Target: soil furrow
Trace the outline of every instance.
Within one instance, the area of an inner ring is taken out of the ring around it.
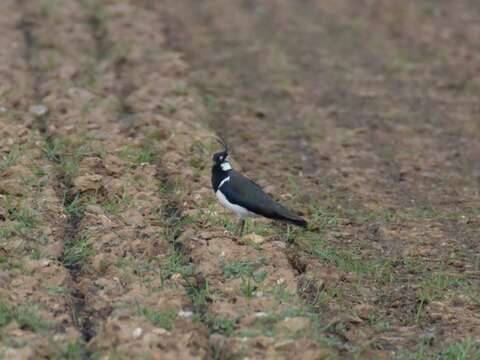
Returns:
[[[177,259],[179,267],[191,269],[191,274],[172,274],[178,279],[181,275],[184,290],[192,303],[186,310],[191,313],[191,317],[200,319],[205,326],[209,325],[205,318],[209,308],[206,302],[200,303],[198,296],[205,288],[205,280],[192,260],[188,247],[182,245],[181,239],[189,234],[187,228],[192,218],[183,213],[185,208],[180,204],[191,196],[187,193],[179,197],[179,186],[185,186],[185,181],[194,180],[189,165],[180,163],[178,157],[187,149],[181,149],[190,142],[185,139],[201,135],[191,127],[190,109],[197,107],[181,76],[185,65],[178,59],[176,54],[163,51],[152,51],[152,42],[159,49],[165,44],[158,15],[148,9],[129,5],[120,7],[116,6],[104,7],[107,17],[106,26],[113,42],[120,49],[130,44],[130,48],[122,53],[115,65],[116,76],[118,83],[118,93],[126,113],[122,120],[129,125],[128,133],[135,139],[149,145],[158,156],[156,177],[159,181],[164,203],[161,207],[162,222],[165,228],[163,235],[170,244],[171,248],[170,257]],[[204,329],[199,328],[196,336],[200,342],[206,341]],[[175,327],[177,332],[191,331],[180,323]],[[204,348],[206,358],[211,358],[213,353],[209,346]],[[127,27],[134,31],[123,32]],[[181,298],[185,295],[180,292],[177,296]],[[136,21],[137,16],[143,20]],[[176,76],[173,78],[168,70]],[[204,140],[208,135],[204,133]]]
[[[58,260],[64,249],[63,239],[68,218],[57,190],[61,184],[56,177],[54,166],[45,156],[47,146],[44,139],[45,109],[38,103],[37,79],[32,70],[34,66],[35,41],[32,35],[29,19],[24,10],[24,3],[2,2],[0,25],[2,34],[0,62],[6,66],[0,72],[1,83],[5,92],[2,96],[2,102],[5,107],[0,117],[2,133],[1,157],[2,161],[0,180],[2,247],[6,261],[2,261],[2,319],[2,355],[8,358],[23,359],[80,356],[84,351],[73,322],[69,315],[74,306],[70,291],[72,280],[68,271]]]
[[[71,214],[72,233],[63,256],[64,263],[71,268],[74,276],[79,321],[88,345],[89,356],[114,356],[119,351],[123,357],[158,356],[154,349],[160,347],[174,358],[202,358],[201,340],[187,313],[185,318],[179,315],[189,303],[187,297],[175,289],[179,280],[170,280],[173,270],[184,269],[167,250],[168,242],[163,238],[164,226],[158,218],[162,201],[159,191],[161,187],[155,179],[154,154],[143,139],[136,141],[125,135],[117,119],[121,115],[119,101],[114,92],[117,86],[113,64],[116,60],[115,45],[107,42],[108,35],[100,4],[93,2],[82,3],[71,1],[50,9],[49,21],[37,25],[35,33],[41,46],[38,54],[39,64],[49,67],[42,79],[41,88],[43,100],[50,112],[49,125],[54,154],[59,160],[59,167],[66,175],[72,191],[66,203]],[[47,29],[60,35],[54,44],[48,44]]]
[[[56,188],[57,196],[63,199],[62,203],[68,215],[63,230],[63,252],[58,258],[68,270],[72,279],[70,294],[73,300],[71,314],[73,323],[81,333],[82,341],[86,343],[91,339],[94,330],[86,309],[85,299],[86,295],[81,290],[78,285],[81,280],[81,264],[71,260],[72,254],[75,250],[76,243],[80,235],[80,226],[84,213],[77,208],[80,195],[73,182],[71,170],[68,163],[73,160],[66,153],[67,149],[61,134],[62,130],[58,128],[58,118],[61,113],[45,105],[45,98],[52,92],[60,90],[51,85],[56,76],[54,72],[56,64],[48,64],[44,62],[62,62],[62,56],[54,52],[60,48],[50,47],[48,36],[44,31],[66,31],[65,21],[56,22],[55,16],[68,15],[70,11],[74,12],[80,10],[70,3],[66,5],[66,13],[60,14],[46,4],[40,4],[34,5],[23,2],[22,9],[26,15],[24,32],[26,41],[29,47],[27,57],[30,67],[30,72],[34,82],[34,88],[38,111],[44,112],[37,116],[38,128],[44,137],[46,157],[55,164],[55,176],[58,181]],[[38,18],[42,15],[49,19],[44,22],[39,22]],[[90,357],[91,353],[85,350],[83,356]],[[73,39],[68,39],[73,41],[77,40],[72,33]],[[85,21],[80,17],[80,22]]]
[[[128,258],[141,250],[144,255],[131,260],[136,267],[146,266],[143,282],[145,287],[140,292],[145,298],[140,300],[130,292],[118,295],[111,313],[106,315],[99,334],[92,341],[91,348],[105,354],[112,353],[112,349],[105,345],[115,328],[126,329],[118,336],[125,356],[135,356],[145,352],[156,358],[161,355],[151,350],[151,346],[162,347],[162,357],[181,358],[205,358],[209,352],[204,328],[193,321],[197,315],[189,295],[191,284],[197,281],[193,265],[183,253],[175,250],[174,240],[181,229],[183,218],[177,203],[175,188],[169,183],[171,172],[166,170],[163,157],[172,155],[171,149],[167,147],[173,121],[166,117],[172,113],[164,109],[168,106],[177,106],[190,101],[184,93],[179,92],[174,95],[178,80],[169,71],[183,65],[171,54],[163,50],[162,30],[154,31],[158,16],[138,5],[112,3],[97,4],[96,11],[101,12],[104,38],[109,47],[102,66],[110,79],[109,90],[114,92],[119,105],[119,112],[114,124],[121,129],[118,135],[127,150],[138,156],[130,160],[139,161],[136,178],[143,173],[143,178],[138,186],[145,186],[145,194],[138,193],[139,198],[127,207],[127,212],[118,214],[124,218],[132,214],[134,223],[124,225],[135,230],[142,238],[142,245],[136,240],[131,244],[128,253],[123,255]],[[127,311],[121,303],[131,303],[134,298],[140,311]],[[142,315],[150,321],[152,326],[141,324],[138,315]],[[137,223],[139,216],[144,217],[144,231]],[[138,336],[131,340],[130,329],[140,332]]]
[[[73,211],[69,215],[65,230],[64,241],[64,250],[59,259],[66,267],[69,271],[75,285],[72,289],[71,294],[74,300],[74,309],[72,309],[72,313],[74,324],[81,333],[84,342],[89,342],[95,333],[88,309],[86,309],[85,294],[76,286],[81,280],[81,265],[78,263],[72,263],[68,258],[74,248],[79,235],[79,231],[83,216],[83,212]],[[66,209],[70,209],[76,206],[80,195],[76,190],[74,185],[69,178],[68,174],[64,173],[59,173],[60,178],[63,178],[62,189],[57,192],[65,198],[63,203]],[[57,160],[57,165],[61,165],[60,160]],[[53,143],[46,146],[54,146]],[[85,354],[90,357],[91,353]]]
[[[41,104],[42,99],[43,79],[36,67],[38,59],[38,50],[36,40],[32,33],[34,25],[32,20],[28,19],[24,19],[21,24],[21,28],[23,32],[26,45],[25,57],[28,64],[30,73],[33,79],[33,97],[38,107],[39,114],[37,114],[35,123],[33,124],[40,132],[44,138],[45,146],[47,150],[47,158],[56,164],[56,172],[55,177],[59,180],[55,187],[57,196],[62,199],[64,208],[68,209],[75,205],[75,201],[78,201],[79,193],[75,189],[69,174],[61,168],[62,162],[61,154],[55,153],[48,153],[48,151],[54,151],[58,140],[55,135],[57,135],[49,130],[49,113],[47,108]],[[80,268],[78,264],[67,264],[65,259],[73,242],[78,235],[78,230],[83,214],[79,212],[71,212],[66,220],[63,230],[63,240],[64,250],[57,259],[63,263],[70,273],[73,283],[79,283]],[[71,289],[71,294],[73,301],[73,307],[70,312],[72,315],[72,321],[82,335],[84,341],[88,342],[92,336],[92,327],[89,319],[84,317],[84,307],[85,309],[84,295],[75,287]]]

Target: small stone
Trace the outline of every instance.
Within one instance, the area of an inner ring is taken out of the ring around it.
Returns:
[[[183,318],[189,318],[193,316],[193,312],[191,311],[185,310],[187,311],[182,310],[178,312],[178,316],[182,317]]]
[[[256,244],[261,244],[265,242],[265,237],[258,235],[254,233],[251,233],[244,236],[243,239],[246,242],[250,242]]]
[[[48,267],[50,264],[51,263],[50,260],[46,259],[41,261],[41,266],[44,267]]]
[[[294,345],[294,341],[292,340],[283,340],[283,341],[276,343],[274,346],[276,350],[285,350],[292,347]]]
[[[269,315],[265,312],[257,312],[253,315],[257,318],[262,318],[267,316]]]
[[[165,335],[169,333],[166,329],[161,328],[157,328],[152,331],[152,332],[157,335]]]
[[[291,333],[296,333],[300,331],[304,330],[309,327],[310,323],[310,319],[303,317],[290,317],[292,318],[287,318],[282,321],[279,325],[279,329],[280,328]]]
[[[269,194],[273,194],[277,193],[277,190],[275,186],[271,185],[268,185],[263,188],[263,189],[265,193]]]
[[[172,281],[177,282],[181,280],[182,279],[182,275],[180,273],[176,273],[172,275],[171,278]]]
[[[459,223],[464,225],[469,223],[470,222],[468,217],[464,215],[461,215],[459,221],[458,221]]]
[[[143,329],[139,327],[135,328],[132,334],[132,336],[135,340],[136,339],[140,338],[143,334]]]
[[[90,190],[99,190],[102,184],[102,179],[104,178],[100,175],[96,174],[91,174],[89,175],[85,175],[76,177],[73,181],[73,183],[77,189],[81,192],[87,191]]]
[[[0,113],[4,113],[7,112],[7,108],[6,108],[2,106],[0,106]]]
[[[104,210],[99,206],[90,204],[85,207],[85,211],[86,213],[98,216],[104,215]]]
[[[45,115],[48,113],[48,109],[45,105],[40,104],[31,106],[30,105],[29,112],[35,116],[40,117]]]
[[[93,282],[95,286],[96,286],[101,289],[105,289],[110,288],[112,287],[112,283],[111,280],[104,278],[101,278],[97,279]]]

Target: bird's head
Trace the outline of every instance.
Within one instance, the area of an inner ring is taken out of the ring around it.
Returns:
[[[221,151],[214,154],[212,159],[213,161],[213,167],[216,168],[220,169],[224,171],[228,171],[232,169],[230,163],[228,147],[226,143],[223,139],[219,138],[216,139],[223,145],[224,149]]]
[[[216,167],[220,168],[224,171],[227,171],[232,169],[229,159],[228,151],[225,148],[225,150],[218,152],[213,155],[213,166]]]

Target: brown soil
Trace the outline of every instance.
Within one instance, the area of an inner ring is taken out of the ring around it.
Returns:
[[[0,8],[0,266],[0,353],[7,358],[30,359],[128,358],[179,359],[388,359],[459,358],[462,351],[471,359],[480,357],[480,254],[478,250],[480,130],[478,123],[480,6],[474,1],[319,1],[188,1],[4,0]],[[248,174],[278,199],[310,220],[308,231],[259,220],[250,222],[242,242],[234,235],[235,220],[212,196],[209,176],[211,155],[218,147],[212,135],[224,136],[230,145],[236,168]]]

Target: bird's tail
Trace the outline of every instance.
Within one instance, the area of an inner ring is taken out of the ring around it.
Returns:
[[[297,226],[307,228],[308,224],[306,220],[299,216],[295,214],[280,204],[269,198],[266,198],[270,201],[271,205],[269,208],[269,211],[262,213],[263,216],[276,220],[284,221],[292,224]]]
[[[284,217],[284,220],[287,222],[300,227],[307,228],[308,224],[308,222],[304,219],[296,215],[292,217],[291,216],[287,217]]]
[[[307,228],[308,224],[306,220],[299,216],[294,214],[282,206],[278,206],[276,216],[278,220],[282,220],[284,221],[300,227]]]

